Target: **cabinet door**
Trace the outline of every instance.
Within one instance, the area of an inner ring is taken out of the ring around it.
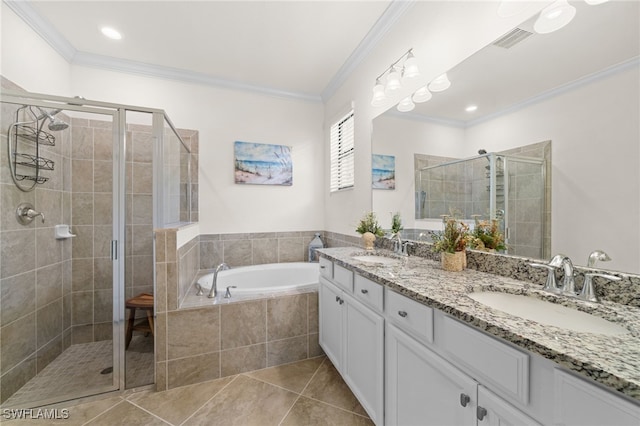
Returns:
[[[387,324],[386,333],[386,357],[385,416],[387,425],[411,426],[416,425],[476,425],[477,391],[477,383],[421,344],[392,325]]]
[[[338,289],[332,284],[321,278],[319,292],[319,342],[324,351],[337,369],[340,370],[342,361],[342,336],[343,330],[342,321],[342,303],[343,305],[342,291]]]
[[[478,406],[477,410],[478,426],[515,426],[524,425],[531,426],[540,425],[534,420],[482,386],[478,386]]]
[[[343,306],[344,312],[344,327],[343,344],[344,352],[343,363],[341,372],[345,381],[350,387],[375,424],[383,425],[384,365],[384,321],[382,316],[376,313],[352,297],[343,294],[345,302]]]
[[[624,399],[585,380],[578,378],[557,368],[554,372],[555,390],[555,401],[554,420],[555,424],[568,426],[577,425],[583,426],[594,425],[602,426],[609,425],[621,426],[626,425],[640,425],[640,406]]]

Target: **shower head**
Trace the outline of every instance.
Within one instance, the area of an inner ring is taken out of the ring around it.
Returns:
[[[481,155],[485,154],[488,152],[484,149],[480,149],[479,151],[478,149],[478,154]]]
[[[66,129],[69,125],[64,121],[54,117],[57,113],[61,112],[61,109],[56,109],[51,111],[47,111],[39,107],[37,107],[42,114],[38,119],[38,120],[45,117],[51,121],[48,126],[49,130],[54,131],[61,131]]]

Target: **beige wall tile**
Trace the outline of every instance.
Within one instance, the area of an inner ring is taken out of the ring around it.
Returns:
[[[0,403],[5,401],[31,379],[36,375],[36,357],[32,356],[22,362],[5,374],[0,379]]]
[[[254,345],[220,351],[221,377],[229,376],[245,372],[262,369],[266,367],[266,344],[263,343]]]
[[[94,161],[94,191],[97,193],[112,193],[114,189],[113,186],[113,165],[112,161]]]
[[[245,266],[253,264],[253,260],[251,255],[252,251],[252,240],[225,240],[223,248],[224,258],[224,262],[233,267]]]
[[[319,329],[318,323],[319,315],[318,292],[317,291],[309,293],[308,294],[308,333],[318,333]]]
[[[62,299],[58,299],[58,300],[37,310],[36,315],[37,347],[40,348],[47,344],[53,339],[62,335],[63,330],[62,315]]]
[[[16,230],[25,230],[31,228],[35,228],[35,222],[27,226],[21,225],[17,220],[15,214],[15,209],[20,203],[27,202],[33,204],[35,207],[35,191],[25,193],[25,192],[20,191],[12,182],[8,184],[0,184],[0,205],[7,207],[1,209],[0,218],[0,227],[3,231]],[[8,168],[2,167],[3,171]]]
[[[102,258],[93,258],[94,268],[94,288],[99,289],[113,288],[113,262],[110,257],[106,257]]]
[[[167,388],[170,389],[177,387],[206,381],[216,379],[220,377],[219,358],[220,352],[214,352],[205,354],[167,361]]]
[[[41,229],[36,229],[36,245],[37,267],[42,267],[58,263],[62,261],[62,240],[56,240],[51,228],[43,228]]]
[[[322,348],[319,343],[319,333],[310,333],[308,336],[308,343],[309,357],[311,358],[321,356],[325,354]]]
[[[63,285],[63,263],[59,263],[47,267],[41,268],[36,271],[36,290],[37,296],[36,303],[38,308],[45,306],[53,301],[62,297]]]
[[[308,334],[307,307],[307,294],[299,294],[301,295],[285,296],[267,300],[267,340],[270,341]]]
[[[168,359],[173,359],[182,357],[191,356],[218,351],[220,350],[220,331],[219,308],[216,306],[199,309],[177,311],[169,312],[167,317],[168,325]]]
[[[152,194],[152,181],[153,177],[152,170],[152,165],[149,163],[137,163],[133,162],[133,176],[132,189],[134,194]]]
[[[266,342],[266,300],[259,300],[250,302],[234,303],[226,305],[221,305],[221,345],[222,349],[228,349],[251,345]]]
[[[113,225],[113,194],[110,192],[106,192],[104,193],[95,193],[94,198],[94,204],[95,208],[94,217],[94,223],[97,225]]]
[[[94,154],[93,143],[93,129],[86,127],[80,127],[75,125],[71,127],[71,139],[72,145],[71,154],[73,159],[85,159],[89,160],[93,159]]]
[[[82,292],[73,292],[71,301],[72,305],[72,324],[75,325],[89,324],[93,322],[93,291],[86,291]]]
[[[72,223],[74,226],[81,225],[92,225],[94,222],[94,193],[74,193],[72,196]]]
[[[0,265],[3,265],[0,269],[0,278],[4,278],[35,269],[36,265],[36,246],[35,229],[28,230],[6,231],[0,233]]]
[[[154,233],[155,237],[154,241],[155,249],[155,262],[166,262],[166,232],[156,230]]]
[[[278,239],[253,239],[253,264],[259,264],[278,263]]]
[[[36,351],[36,314],[32,313],[2,327],[0,331],[0,345],[2,348],[0,355],[0,372],[2,375],[21,362]]]
[[[72,326],[71,343],[72,344],[89,343],[94,341],[93,328],[92,323],[87,325],[76,325]]]
[[[24,273],[0,280],[0,324],[6,325],[22,316],[35,311],[36,306],[35,277],[35,271]]]
[[[95,323],[112,321],[113,315],[113,292],[110,288],[106,290],[98,290],[94,291],[94,315],[93,320]]]
[[[73,244],[72,255],[74,259],[79,258],[93,258],[93,238],[94,226],[74,226],[73,230],[76,236],[73,240]]]
[[[303,242],[302,238],[279,238],[278,256],[279,262],[301,262],[304,260],[305,250],[305,246]]]
[[[72,177],[71,181],[73,192],[93,192],[94,176],[93,161],[87,160],[82,160],[74,159],[72,162]]]
[[[61,334],[55,338],[37,351],[37,362],[36,364],[38,374],[58,356],[62,353],[63,347],[62,334]]]
[[[84,259],[72,259],[72,291],[88,291],[93,289],[94,277],[94,260],[90,258]]]
[[[271,341],[267,343],[267,366],[270,367],[307,359],[308,357],[308,339],[306,335],[301,336],[275,341]]]

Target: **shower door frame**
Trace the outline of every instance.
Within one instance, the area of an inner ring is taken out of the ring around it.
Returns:
[[[164,110],[127,105],[27,92],[18,92],[4,89],[0,94],[0,102],[22,105],[26,104],[51,109],[61,108],[65,110],[111,116],[113,133],[113,181],[112,185],[113,195],[113,231],[111,245],[111,258],[113,262],[113,381],[111,386],[66,394],[61,397],[32,402],[40,406],[111,392],[125,391],[125,351],[124,344],[125,322],[125,299],[126,221],[126,177],[127,127],[126,116],[127,112],[151,113],[153,118],[154,148],[154,177],[161,176],[162,168],[155,160],[162,159],[163,142],[163,121],[167,122],[185,148],[189,150]],[[155,200],[153,212],[153,227],[158,228],[162,215],[159,200]],[[163,192],[158,184],[161,180],[153,179],[153,198]],[[153,290],[156,295],[156,265],[153,261]],[[156,354],[154,349],[154,371]],[[154,302],[154,317],[156,315]],[[189,202],[189,212],[191,207]]]

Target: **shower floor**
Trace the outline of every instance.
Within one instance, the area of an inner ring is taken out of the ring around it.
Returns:
[[[89,396],[95,388],[95,392],[112,384],[113,373],[101,374],[103,370],[112,366],[113,349],[111,340],[72,345],[47,366],[42,372],[33,378],[3,403],[3,407],[32,407],[34,402],[55,399],[60,399],[61,395],[75,395],[83,391]],[[125,353],[126,387],[131,388],[154,383],[154,368],[153,339],[142,336],[134,336],[128,349]]]

